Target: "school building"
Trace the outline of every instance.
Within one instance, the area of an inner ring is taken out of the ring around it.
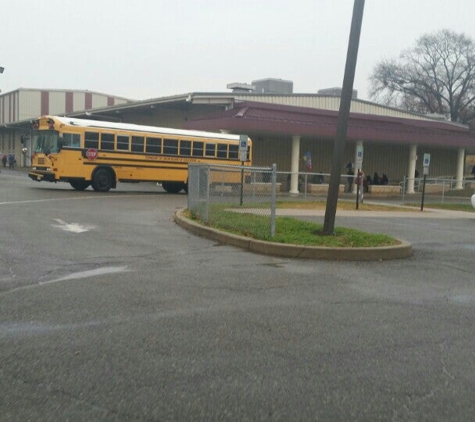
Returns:
[[[284,80],[268,78],[247,83],[232,83],[227,86],[228,92],[195,92],[137,101],[99,94],[75,91],[81,100],[71,100],[70,90],[55,94],[46,103],[41,90],[36,90],[36,100],[28,105],[28,97],[12,100],[11,94],[0,95],[0,148],[4,151],[14,150],[17,156],[28,143],[30,132],[29,120],[45,114],[67,115],[72,117],[169,127],[249,135],[253,141],[253,165],[268,166],[275,162],[279,171],[295,173],[309,171],[302,157],[310,155],[312,159],[312,172],[330,173],[333,143],[336,132],[341,89],[334,88],[306,94],[293,92],[293,82]],[[407,192],[414,192],[414,174],[418,171],[422,176],[423,154],[430,154],[430,177],[453,178],[456,188],[461,188],[473,165],[470,161],[475,154],[475,136],[467,126],[456,124],[436,117],[417,114],[358,99],[354,90],[343,162],[357,162],[357,151],[364,151],[363,168],[366,174],[385,173],[393,184],[408,176]],[[298,178],[292,177],[289,192],[298,193]],[[13,103],[18,113],[4,111]],[[20,164],[28,165],[28,151]],[[10,99],[4,99],[4,95],[10,95]],[[86,104],[86,93],[90,99]]]

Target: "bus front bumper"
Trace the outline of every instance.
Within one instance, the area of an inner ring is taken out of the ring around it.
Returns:
[[[33,170],[28,173],[28,177],[36,181],[43,181],[56,182],[55,178],[54,173],[47,171]]]

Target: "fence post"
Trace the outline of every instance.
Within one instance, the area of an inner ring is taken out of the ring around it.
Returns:
[[[307,199],[307,186],[308,178],[308,174],[306,171],[304,179],[304,201],[308,200]]]
[[[225,187],[225,174],[223,171],[221,174],[221,197],[225,196],[224,195]]]
[[[276,167],[277,169],[275,162],[272,166],[272,184],[271,205],[271,230],[270,235],[272,239],[275,235],[275,231],[276,207],[276,184],[277,180]]]
[[[406,202],[405,201],[406,184],[406,176],[403,177],[402,194],[402,203]]]

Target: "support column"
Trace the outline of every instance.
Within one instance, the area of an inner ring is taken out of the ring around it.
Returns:
[[[409,155],[409,159],[407,181],[407,193],[411,194],[415,193],[414,186],[415,185],[414,180],[416,167],[417,155],[417,145],[412,145],[410,146]]]
[[[465,159],[465,149],[463,148],[459,148],[458,153],[457,165],[456,172],[456,184],[455,189],[463,189],[463,179],[464,175]]]
[[[291,174],[290,189],[289,194],[299,194],[298,185],[298,173],[299,169],[300,151],[300,136],[294,135],[292,138],[292,143],[291,166]]]

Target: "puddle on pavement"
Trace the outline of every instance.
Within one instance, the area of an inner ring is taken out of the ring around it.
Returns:
[[[461,244],[463,245],[459,245],[466,249],[471,250],[475,250],[475,244]]]
[[[461,304],[468,304],[474,302],[475,298],[474,296],[468,295],[457,295],[455,296],[449,297],[449,301]]]

